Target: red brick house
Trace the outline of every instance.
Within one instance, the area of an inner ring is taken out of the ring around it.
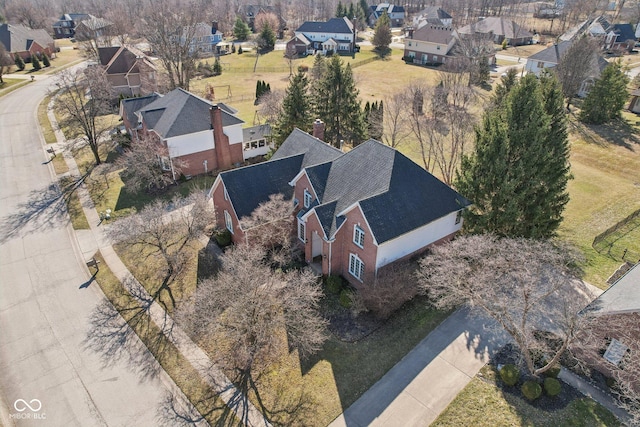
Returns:
[[[399,152],[374,140],[367,141],[347,153],[343,153],[318,139],[296,129],[268,162],[221,173],[214,183],[210,193],[218,214],[218,226],[231,230],[235,244],[247,241],[247,236],[238,221],[248,215],[271,195],[281,193],[293,203],[294,211],[293,223],[296,227],[299,242],[304,248],[306,262],[317,265],[324,275],[342,275],[356,287],[373,279],[380,268],[392,262],[422,251],[430,245],[450,238],[462,227],[461,211],[471,203]]]
[[[43,29],[34,30],[20,25],[2,24],[0,27],[0,43],[4,44],[6,50],[12,54],[12,57],[18,54],[24,61],[30,61],[32,56],[37,54],[46,55],[50,58],[54,58],[56,51],[55,43],[52,37]]]
[[[640,263],[637,263],[588,306],[583,310],[583,314],[590,317],[588,334],[573,351],[582,356],[589,364],[606,375],[629,383],[636,393],[640,393],[640,378],[637,371],[640,367]]]

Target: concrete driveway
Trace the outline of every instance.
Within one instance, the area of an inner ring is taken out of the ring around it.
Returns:
[[[81,288],[90,278],[80,255],[58,189],[53,183],[48,157],[43,148],[36,116],[36,108],[52,81],[50,77],[40,76],[35,82],[0,98],[0,358],[0,422],[6,426],[158,426],[156,414],[166,388],[159,379],[141,379],[134,368],[119,362],[105,368],[99,355],[84,349],[83,341],[87,333],[89,316],[103,295],[95,283]]]

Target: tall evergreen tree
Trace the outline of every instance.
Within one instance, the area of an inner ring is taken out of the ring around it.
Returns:
[[[42,59],[43,61],[43,66],[46,67],[50,67],[50,61],[49,57],[45,54],[44,54]]]
[[[238,16],[234,25],[233,29],[233,33],[236,40],[243,41],[247,40],[247,39],[251,33],[249,26]]]
[[[569,152],[561,91],[556,80],[546,75],[539,82],[535,76],[531,75],[523,78],[507,93],[502,103],[485,113],[481,126],[477,127],[474,153],[464,157],[456,181],[456,189],[475,203],[467,212],[465,227],[473,233],[491,232],[501,236],[535,238],[547,238],[554,235],[561,221],[564,207],[568,201],[566,186],[570,177],[568,160]]]
[[[312,99],[313,109],[317,117],[325,122],[325,140],[339,147],[341,139],[355,147],[366,139],[366,130],[365,119],[358,98],[359,92],[355,85],[350,65],[343,66],[343,63],[339,56],[335,55],[328,62],[326,71],[322,77],[314,83]]]
[[[581,121],[594,124],[602,124],[620,117],[620,113],[625,104],[628,97],[627,86],[629,79],[618,62],[614,62],[609,64],[603,71],[599,79],[597,79],[588,94],[583,104],[581,113],[579,117]]]
[[[36,55],[33,55],[31,59],[33,70],[37,71],[41,69],[42,67],[40,62]]]
[[[274,141],[277,147],[283,142],[296,127],[306,132],[311,130],[313,118],[311,114],[311,105],[309,95],[309,81],[305,72],[299,71],[291,79],[283,100],[282,113],[274,127]]]
[[[345,8],[342,3],[343,2],[339,1],[337,6],[336,13],[336,17],[339,18],[345,16]]]
[[[348,11],[346,15],[349,19],[353,19],[355,16],[355,12],[353,3],[350,3]]]
[[[374,49],[379,56],[383,57],[389,54],[390,50],[389,46],[392,40],[390,19],[385,10],[376,22],[374,30],[374,35],[372,40],[372,44],[374,47]]]
[[[17,54],[15,54],[15,63],[16,67],[19,71],[23,71],[25,68],[25,63],[21,56]]]

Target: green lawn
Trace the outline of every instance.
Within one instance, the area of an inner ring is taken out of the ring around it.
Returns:
[[[553,411],[548,411],[536,408],[523,399],[504,392],[495,385],[495,372],[491,367],[485,366],[480,372],[458,395],[431,425],[435,427],[460,427],[529,426],[544,427],[571,426],[612,427],[621,425],[610,412],[593,400],[585,397],[574,399],[563,408]]]
[[[13,67],[13,74],[34,75],[49,74],[54,73],[68,66],[85,59],[82,55],[82,50],[78,49],[65,49],[55,54],[57,57],[50,60],[51,67],[45,67],[40,60],[42,67],[39,71],[34,71],[31,63],[26,63],[24,70],[20,71]]]

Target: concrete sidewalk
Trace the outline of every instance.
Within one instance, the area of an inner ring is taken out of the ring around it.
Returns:
[[[373,386],[367,391],[339,417],[329,425],[333,427],[396,426],[425,426],[434,421],[438,416],[488,361],[490,356],[500,349],[509,339],[506,333],[494,327],[494,322],[485,317],[470,313],[465,309],[461,309],[450,316],[424,339]]]

